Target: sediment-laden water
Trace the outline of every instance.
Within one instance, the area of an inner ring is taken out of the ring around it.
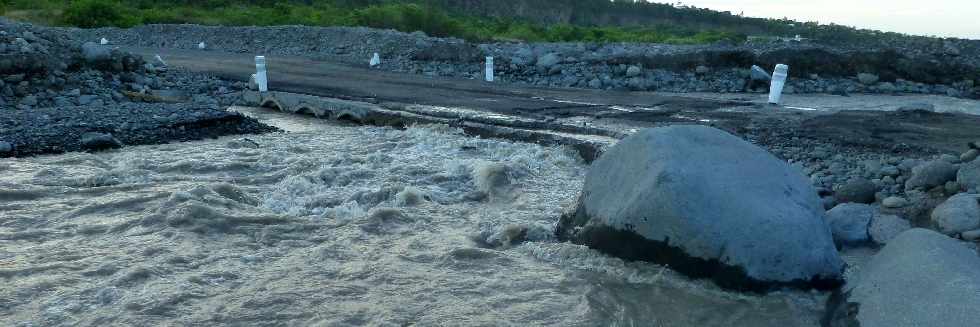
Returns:
[[[339,125],[312,119],[286,122],[284,133],[154,146],[142,146],[95,154],[77,153],[0,161],[0,326],[178,325],[467,326],[774,326],[817,325],[827,293],[788,291],[763,296],[725,292],[706,281],[693,281],[659,265],[621,261],[578,245],[556,242],[550,233],[562,209],[574,202],[588,168],[571,150],[465,137],[446,127],[414,127],[406,130]]]

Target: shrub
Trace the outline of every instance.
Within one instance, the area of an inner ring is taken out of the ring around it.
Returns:
[[[112,26],[119,27],[131,27],[140,23],[140,19],[136,16],[132,14],[130,10],[115,0],[73,0],[64,11],[62,15],[62,22],[66,24],[85,28],[108,27]]]

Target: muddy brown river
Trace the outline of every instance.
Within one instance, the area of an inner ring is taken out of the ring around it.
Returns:
[[[84,326],[105,325],[406,326],[817,326],[828,293],[784,290],[764,296],[726,292],[708,282],[688,279],[659,264],[623,261],[577,245],[556,242],[551,232],[560,212],[575,200],[588,166],[569,149],[466,137],[445,126],[416,126],[405,130],[347,125],[253,109],[242,109],[289,132],[154,146],[140,146],[102,153],[77,153],[0,160],[0,326]]]

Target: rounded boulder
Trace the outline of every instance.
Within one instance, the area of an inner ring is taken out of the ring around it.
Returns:
[[[560,239],[572,241],[624,259],[657,262],[694,278],[709,278],[724,288],[762,292],[783,287],[830,289],[840,285],[843,264],[834,245],[830,229],[822,217],[823,209],[817,193],[800,171],[761,148],[720,130],[702,126],[672,126],[645,130],[624,139],[592,164],[575,212],[562,216],[556,232]]]

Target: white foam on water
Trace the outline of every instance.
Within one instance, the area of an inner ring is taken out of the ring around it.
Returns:
[[[827,293],[781,292],[764,297],[724,292],[708,282],[690,280],[660,265],[623,261],[577,245],[556,242],[551,232],[562,210],[574,203],[588,167],[571,149],[465,137],[460,131],[444,126],[415,126],[404,130],[319,124],[303,131],[153,146],[130,147],[96,154],[79,153],[4,160],[0,183],[12,190],[0,194],[0,274],[7,286],[0,288],[0,325],[407,325],[521,325],[588,326],[596,325],[753,326],[814,325]]]

